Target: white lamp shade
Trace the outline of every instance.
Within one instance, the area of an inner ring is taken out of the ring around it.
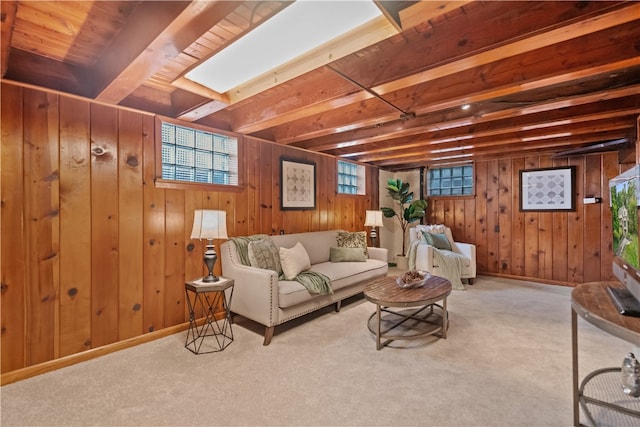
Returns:
[[[377,210],[367,210],[366,213],[365,222],[364,226],[368,226],[375,227],[379,226],[381,227],[383,226],[382,217],[383,219],[382,212],[383,211]]]
[[[226,224],[226,211],[212,210],[195,210],[193,227],[191,235],[191,239],[228,239]]]

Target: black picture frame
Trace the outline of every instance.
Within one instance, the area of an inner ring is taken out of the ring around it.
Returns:
[[[575,188],[576,176],[576,166],[567,166],[565,167],[556,167],[522,170],[519,171],[520,179],[520,186],[519,203],[520,211],[529,212],[570,212],[576,210],[576,192]]]
[[[316,166],[315,162],[299,160],[287,158],[280,158],[280,210],[315,210],[316,206]]]

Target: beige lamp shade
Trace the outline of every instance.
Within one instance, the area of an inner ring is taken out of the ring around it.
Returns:
[[[366,213],[365,221],[364,226],[378,227],[378,226],[382,227],[383,226],[382,217],[383,219],[382,212],[383,211],[375,210],[367,210]]]
[[[191,235],[191,239],[228,239],[226,224],[226,211],[214,210],[195,210],[193,227]]]

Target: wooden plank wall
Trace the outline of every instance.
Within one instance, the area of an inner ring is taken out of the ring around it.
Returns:
[[[633,165],[633,160],[619,163],[619,153],[609,152],[555,159],[548,156],[524,157],[513,157],[496,160],[479,161],[475,163],[476,189],[474,197],[449,198],[429,198],[429,223],[444,223],[451,227],[454,236],[457,240],[474,243],[477,250],[477,266],[479,274],[490,274],[545,281],[549,283],[572,284],[613,279],[611,266],[613,258],[608,187],[608,180]],[[565,166],[576,165],[576,212],[519,212],[519,170]],[[585,205],[582,198],[595,196],[602,197],[602,203]]]
[[[88,100],[2,83],[1,210],[2,356],[1,369],[4,373],[183,323],[187,320],[183,282],[204,274],[202,242],[189,240],[194,210],[202,208],[227,210],[229,236],[299,232],[331,229],[364,230],[365,210],[378,207],[378,169],[367,166],[367,196],[336,196],[336,158],[248,138],[244,139],[246,158],[246,188],[239,192],[222,192],[155,188],[154,182],[154,117],[143,113],[101,105]],[[317,209],[309,211],[280,211],[279,206],[279,164],[281,156],[315,162],[317,174]],[[94,147],[103,148],[105,155],[91,154]],[[218,262],[215,273],[222,274]]]

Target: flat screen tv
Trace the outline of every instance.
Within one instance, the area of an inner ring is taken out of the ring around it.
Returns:
[[[613,264],[613,274],[620,281],[636,300],[640,301],[640,250],[639,246],[638,205],[640,198],[640,164],[632,168],[609,181],[611,214],[612,214],[612,230],[614,259]]]

